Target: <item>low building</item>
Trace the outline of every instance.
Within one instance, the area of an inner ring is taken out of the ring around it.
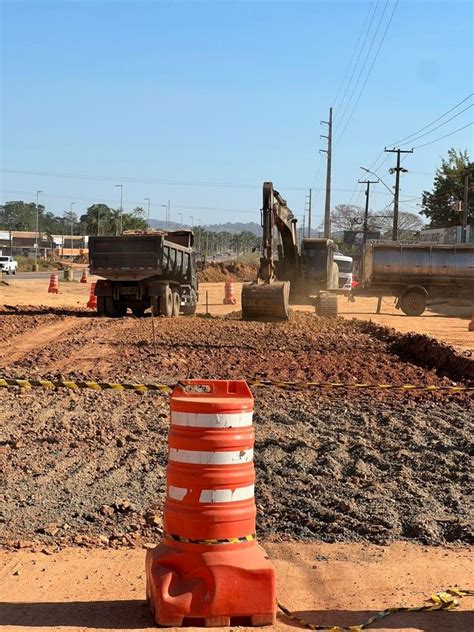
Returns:
[[[454,227],[438,228],[429,228],[420,230],[419,242],[430,242],[444,244],[450,244],[461,243],[462,237],[462,226],[452,226]],[[467,225],[466,238],[467,243],[474,243],[474,225]]]

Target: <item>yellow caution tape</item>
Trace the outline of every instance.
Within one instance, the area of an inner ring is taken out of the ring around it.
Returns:
[[[235,544],[254,541],[256,540],[256,534],[251,534],[243,536],[233,538],[223,539],[209,539],[205,540],[191,539],[187,538],[177,535],[164,533],[163,536],[166,540],[167,539],[182,543],[191,544],[207,545],[209,546],[229,544]]]
[[[467,589],[451,589],[432,594],[428,600],[432,602],[422,606],[408,607],[398,607],[388,608],[378,612],[362,623],[354,626],[322,626],[308,622],[297,615],[288,610],[281,602],[277,601],[277,606],[288,618],[297,622],[304,627],[308,629],[317,631],[336,632],[348,631],[353,632],[359,632],[367,628],[374,623],[391,615],[401,612],[420,612],[449,611],[458,608],[460,604],[456,597],[474,596],[474,591]]]
[[[369,390],[387,390],[407,392],[413,391],[436,392],[474,392],[474,386],[448,385],[398,384],[315,382],[283,381],[263,380],[253,378],[247,380],[248,385],[259,388],[263,387],[296,388],[305,389],[309,388],[327,390],[335,389],[346,390],[364,389]],[[176,385],[171,384],[149,383],[142,384],[138,383],[59,380],[25,379],[0,377],[0,388],[21,387],[21,388],[68,389],[74,390],[89,389],[98,391],[105,390],[142,392],[157,391],[165,393],[171,393]]]

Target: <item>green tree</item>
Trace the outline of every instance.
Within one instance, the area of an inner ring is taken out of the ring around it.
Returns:
[[[85,226],[85,230],[88,235],[111,234],[110,229],[112,224],[111,219],[111,213],[112,209],[105,204],[94,204],[87,208],[87,212],[80,217],[80,222]]]
[[[436,170],[432,191],[424,191],[422,195],[422,212],[429,220],[429,226],[433,228],[440,228],[459,225],[461,221],[460,205],[464,198],[464,176],[469,172],[471,176],[469,181],[468,224],[474,220],[474,215],[472,211],[472,201],[474,193],[474,163],[470,162],[467,151],[461,152],[451,148],[448,152],[448,158],[442,160],[441,166]]]

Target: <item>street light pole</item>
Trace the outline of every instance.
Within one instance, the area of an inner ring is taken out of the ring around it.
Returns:
[[[191,220],[191,228],[193,227],[194,223],[194,216],[189,216]]]
[[[38,267],[38,256],[39,234],[39,195],[45,191],[40,190],[36,190],[36,236],[35,259],[35,268],[37,271]]]
[[[121,184],[116,184],[115,187],[119,187],[120,189],[120,219],[119,223],[120,229],[120,233],[122,233],[123,226],[122,224],[123,204],[123,185]]]
[[[73,202],[71,202],[70,207],[70,211],[71,231],[71,260],[73,257],[73,252],[72,254],[73,246],[73,230],[74,226],[73,219],[73,206],[76,204]]]
[[[379,181],[372,181],[368,180],[362,181],[357,181],[362,184],[363,183],[367,184],[365,193],[366,197],[365,210],[364,216],[363,231],[363,246],[365,247],[367,241],[368,231],[368,226],[369,206],[370,184],[375,184]]]
[[[183,213],[178,213],[178,214],[180,218],[180,225],[182,229],[183,226]]]
[[[150,197],[145,197],[144,200],[147,201],[148,206],[147,213],[147,225],[149,229],[150,227]]]

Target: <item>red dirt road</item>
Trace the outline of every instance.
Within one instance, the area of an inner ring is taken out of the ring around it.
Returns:
[[[396,543],[387,547],[359,544],[321,544],[272,543],[265,546],[274,561],[277,571],[279,597],[286,606],[310,622],[321,625],[352,625],[361,623],[377,611],[389,606],[404,605],[422,605],[427,594],[448,587],[457,585],[466,588],[473,574],[469,572],[470,555],[466,548],[432,548],[404,543]],[[0,620],[3,632],[30,631],[84,632],[90,630],[116,632],[121,631],[150,632],[156,628],[144,602],[144,550],[87,550],[75,548],[50,554],[26,552],[4,553],[0,582]],[[396,614],[368,629],[404,632],[467,632],[474,629],[473,599],[465,596],[456,612],[443,612]],[[274,630],[289,630],[298,626],[280,613]]]

